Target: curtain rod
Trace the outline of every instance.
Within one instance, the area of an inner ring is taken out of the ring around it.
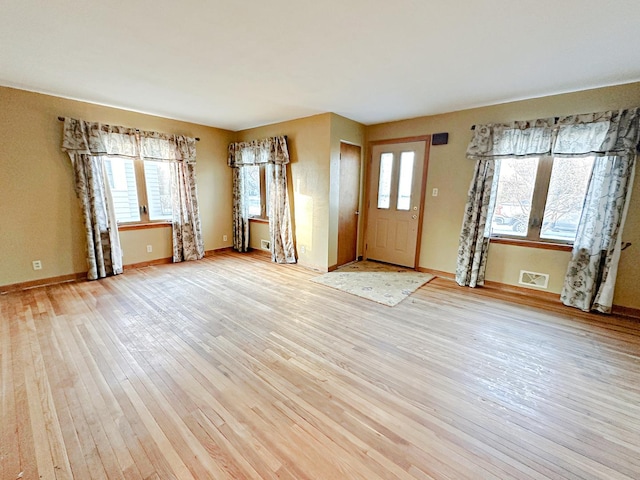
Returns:
[[[557,124],[559,120],[560,117],[554,117],[554,124]],[[470,127],[471,130],[475,130],[476,129],[476,125],[475,124]]]
[[[64,121],[66,117],[58,116],[58,120],[60,121]],[[196,142],[197,141],[200,141],[200,138],[199,137],[195,137]],[[138,129],[136,129],[136,131],[141,131]]]

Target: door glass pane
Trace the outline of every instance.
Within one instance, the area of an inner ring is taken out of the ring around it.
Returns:
[[[558,158],[554,159],[540,237],[546,239],[574,242],[582,211],[583,204],[594,161],[594,156],[584,158]]]
[[[249,216],[261,217],[260,180],[260,166],[244,166],[242,170],[245,182],[245,199],[247,203]]]
[[[397,210],[410,210],[414,162],[415,152],[411,151],[406,152],[402,152],[400,159],[400,170],[398,184],[398,189]]]
[[[105,167],[112,195],[115,213],[117,222],[134,222],[140,220],[140,216],[135,174],[134,163],[132,159],[124,158],[105,158]]]
[[[498,185],[495,210],[492,221],[492,234],[526,237],[528,230],[529,220],[538,164],[538,158],[529,158],[519,159],[509,158],[500,160]]]
[[[380,157],[380,164],[377,207],[383,209],[388,209],[390,205],[391,181],[392,175],[394,157],[392,153],[383,153]]]
[[[164,162],[144,161],[144,170],[148,201],[149,220],[172,220],[171,184],[171,176],[169,163]]]

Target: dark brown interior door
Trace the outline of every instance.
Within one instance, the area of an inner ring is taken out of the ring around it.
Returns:
[[[340,147],[340,170],[339,203],[338,243],[337,254],[337,265],[340,266],[357,260],[357,243],[360,191],[360,177],[361,147],[341,142]]]

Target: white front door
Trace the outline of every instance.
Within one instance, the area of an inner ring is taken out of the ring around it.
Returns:
[[[366,258],[393,264],[415,268],[419,229],[422,215],[421,208],[426,142],[418,142],[375,145],[372,150],[372,161],[370,179]]]

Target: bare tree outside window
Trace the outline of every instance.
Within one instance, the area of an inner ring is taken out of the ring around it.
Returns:
[[[516,237],[536,241],[548,241],[570,243],[574,241],[594,160],[594,157],[576,158],[562,158],[542,157],[540,158],[512,158],[500,160],[498,184],[496,203],[492,223],[492,236]]]
[[[558,158],[554,160],[542,225],[541,238],[574,241],[581,214],[585,196],[594,161],[594,156],[584,158]]]
[[[499,179],[495,211],[494,211],[492,232],[523,237],[527,235],[537,171],[538,167],[538,158],[528,158],[524,159],[506,159],[500,160]]]

